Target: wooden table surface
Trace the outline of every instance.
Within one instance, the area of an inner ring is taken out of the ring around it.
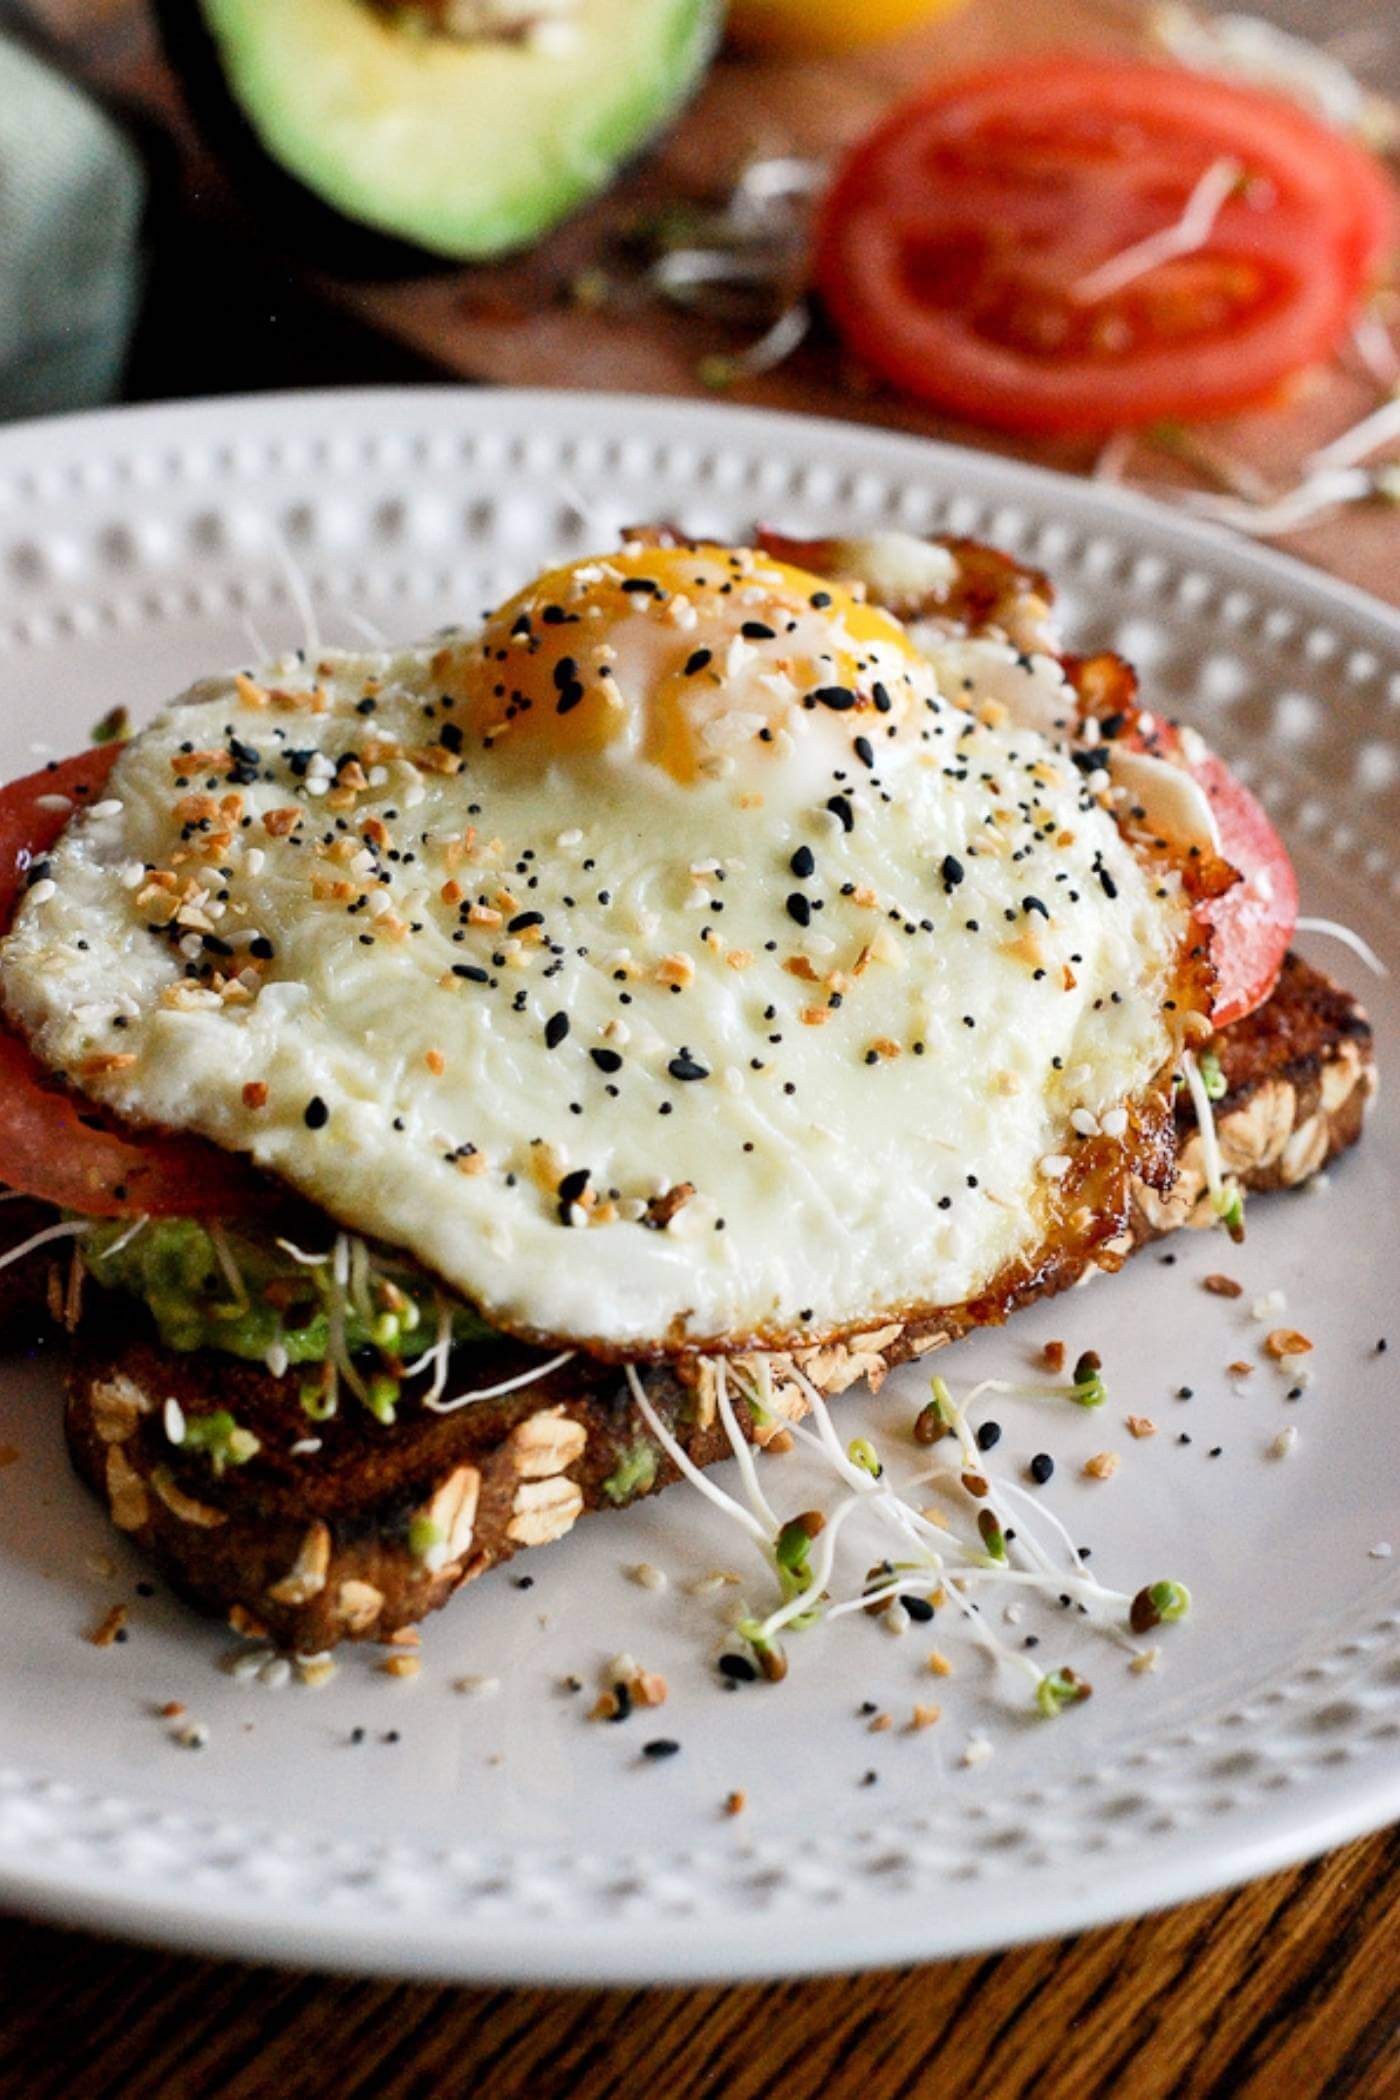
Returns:
[[[492,2100],[627,2100],[644,2093],[675,2100],[814,2100],[859,2093],[867,2100],[904,2100],[931,2093],[957,2100],[1195,2100],[1342,2100],[1400,2094],[1394,1906],[1400,1905],[1400,1830],[1364,1841],[1296,1871],[1168,1914],[1070,1940],[929,1967],[812,1982],[701,1989],[593,1992],[469,1990],[348,1980],[191,1960],[0,1921],[0,2095],[5,2100],[446,2100],[470,2093]]]
[[[584,1993],[464,1990],[330,1978],[187,1959],[0,1918],[0,2100],[191,2100],[334,2095],[337,2100],[450,2100],[459,2092],[598,2100],[650,2090],[678,2100],[794,2100],[858,2092],[872,2100],[927,2093],[1076,2100],[1205,2095],[1264,2100],[1400,2094],[1400,1832],[1389,1832],[1243,1890],[1080,1938],[914,1970],[744,1988]],[[138,363],[161,376],[186,367],[191,388],[437,373],[694,393],[695,337],[670,318],[588,321],[553,296],[559,280],[593,254],[614,206],[584,217],[529,265],[491,273],[438,273],[372,285],[321,278],[278,254],[246,220],[189,126],[137,0],[33,0],[87,76],[133,104],[176,140],[182,177],[159,201],[180,271],[193,283],[240,303],[243,348],[222,367],[147,344]],[[810,148],[858,128],[913,68],[1040,33],[1120,38],[1122,10],[1110,0],[987,0],[948,29],[840,70],[725,64],[653,167],[629,179],[629,196],[691,192],[756,146]],[[1278,472],[1369,405],[1364,385],[1336,373],[1276,418],[1252,418],[1223,435],[1233,454]],[[1353,517],[1307,535],[1298,552],[1400,601],[1400,525],[1393,514]],[[746,396],[968,438],[893,400],[851,396],[829,354],[818,351]],[[179,298],[160,309],[160,335],[177,325]]]

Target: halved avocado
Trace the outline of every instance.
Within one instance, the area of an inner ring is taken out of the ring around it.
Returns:
[[[340,215],[450,260],[486,259],[526,246],[609,182],[617,169],[675,114],[700,78],[718,41],[724,0],[579,0],[550,34],[460,38],[424,27],[424,14],[364,0],[181,0],[161,10],[169,43],[188,81],[208,68],[193,56],[188,32],[202,23],[229,98],[270,159]]]

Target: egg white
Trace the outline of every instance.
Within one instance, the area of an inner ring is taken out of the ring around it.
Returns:
[[[926,656],[862,654],[901,688],[890,716],[851,715],[782,695],[774,643],[732,648],[742,606],[696,590],[686,646],[710,641],[724,674],[698,774],[683,781],[645,755],[642,723],[668,623],[642,602],[609,626],[620,733],[599,745],[467,741],[457,771],[442,754],[444,643],[379,655],[338,653],[202,683],[136,737],[114,768],[107,800],[71,823],[0,952],[4,1004],[44,1060],[131,1121],[189,1129],[241,1150],[343,1222],[406,1248],[504,1327],[626,1352],[834,1330],[972,1298],[1044,1239],[1056,1178],[1086,1124],[1141,1096],[1175,1053],[1177,1021],[1168,1005],[1190,917],[1177,878],[1139,856],[1060,749],[1006,713],[1016,652],[925,636]],[[363,790],[337,790],[334,767],[374,737]],[[191,822],[187,797],[235,793],[241,813]],[[1062,697],[1051,660],[1036,660],[1036,704],[1048,722]],[[187,919],[168,926],[152,871],[171,871]],[[801,638],[843,653],[840,609]],[[200,770],[198,753],[253,752],[241,771]],[[196,858],[211,830],[229,835],[211,864]],[[265,817],[300,809],[292,834]]]

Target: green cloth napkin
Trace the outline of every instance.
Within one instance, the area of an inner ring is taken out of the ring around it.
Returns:
[[[0,36],[0,420],[86,407],[110,398],[117,388],[135,314],[140,274],[138,239],[145,183],[137,155],[115,125],[86,95],[21,46]]]

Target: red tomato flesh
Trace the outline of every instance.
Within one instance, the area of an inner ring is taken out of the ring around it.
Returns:
[[[44,1202],[99,1218],[135,1215],[245,1215],[268,1208],[267,1188],[243,1160],[199,1138],[175,1135],[144,1135],[119,1129],[97,1106],[59,1088],[19,1037],[0,1026],[0,1183]],[[8,929],[35,862],[54,844],[75,808],[98,799],[121,746],[97,747],[0,789],[0,933]],[[45,799],[66,797],[66,806],[44,808]]]
[[[972,420],[1028,433],[1097,433],[1156,420],[1225,414],[1268,398],[1283,381],[1334,352],[1396,235],[1396,195],[1375,160],[1291,103],[1252,89],[1163,66],[1061,55],[1015,62],[923,90],[895,109],[847,158],[820,212],[816,268],[822,295],[844,339],[875,372],[910,393]],[[1129,249],[1177,224],[1199,180],[1220,162],[1239,169],[1240,181],[1193,252],[1157,262],[1116,289],[1092,290],[1094,275]]]
[[[1272,992],[1295,929],[1299,905],[1296,876],[1286,848],[1259,802],[1220,758],[1191,738],[1188,749],[1170,728],[1158,731],[1151,740],[1159,755],[1184,766],[1208,796],[1219,832],[1221,857],[1238,870],[1241,880],[1217,898],[1197,903],[1196,915],[1211,931],[1210,953],[1217,979],[1211,1018],[1222,1029],[1261,1006]]]

